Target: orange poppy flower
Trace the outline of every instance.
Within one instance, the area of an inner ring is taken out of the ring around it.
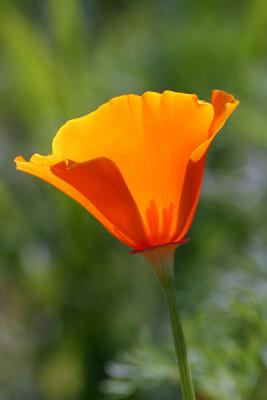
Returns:
[[[53,141],[52,154],[47,156],[33,155],[28,163],[21,156],[15,159],[18,169],[41,178],[67,194],[83,206],[111,232],[118,239],[136,251],[173,243],[180,243],[184,238],[192,222],[199,197],[205,162],[205,158],[209,145],[226,120],[237,106],[238,102],[233,96],[222,91],[213,91],[210,103],[201,100],[195,95],[166,91],[161,94],[153,92],[147,92],[140,96],[131,94],[115,97],[95,111],[83,117],[71,120],[60,128]]]

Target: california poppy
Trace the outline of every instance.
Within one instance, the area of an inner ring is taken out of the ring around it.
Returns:
[[[177,358],[180,374],[180,381],[183,400],[195,400],[195,396],[192,378],[187,356],[182,326],[177,308],[173,275],[174,250],[184,239],[193,219],[200,192],[207,151],[211,142],[226,120],[237,106],[238,102],[233,96],[222,91],[213,91],[210,103],[201,100],[195,95],[166,91],[161,94],[152,92],[147,92],[141,96],[135,95],[126,95],[114,98],[93,112],[83,117],[71,120],[61,127],[53,141],[52,154],[47,156],[33,155],[29,162],[20,157],[16,158],[17,168],[43,179],[64,192],[81,204],[92,214],[117,238],[137,252],[143,252],[151,264],[162,284],[169,309]]]
[[[53,141],[52,154],[45,156],[34,154],[28,163],[20,156],[16,158],[16,164],[18,169],[43,179],[67,194],[82,205],[117,238],[135,251],[172,243],[180,243],[185,236],[192,222],[200,192],[207,150],[211,142],[226,120],[237,106],[238,102],[232,95],[216,90],[212,94],[210,103],[198,99],[196,95],[166,91],[161,94],[153,92],[147,92],[140,96],[131,94],[115,97],[92,113],[69,121],[60,128]]]

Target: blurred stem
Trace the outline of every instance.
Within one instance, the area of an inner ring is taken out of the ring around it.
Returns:
[[[174,260],[175,246],[163,246],[143,253],[146,258],[148,259],[152,266],[162,285],[164,292],[170,315],[172,329],[180,376],[180,383],[183,400],[195,400],[195,395],[192,378],[190,367],[188,362],[187,353],[184,335],[183,328],[177,305],[174,281]]]

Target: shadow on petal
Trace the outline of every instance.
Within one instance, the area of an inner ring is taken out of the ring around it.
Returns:
[[[178,237],[180,241],[186,234],[190,227],[192,223],[193,219],[200,195],[204,172],[206,156],[206,152],[199,160],[195,161],[189,160],[188,165],[186,171],[178,213],[178,218],[176,232],[175,237]]]
[[[51,168],[52,173],[68,183],[86,197],[93,205],[113,226],[115,230],[130,238],[136,245],[136,247],[143,247],[147,245],[147,239],[142,220],[136,204],[118,168],[114,162],[106,158],[98,158],[83,163],[79,163],[69,160],[53,165]]]

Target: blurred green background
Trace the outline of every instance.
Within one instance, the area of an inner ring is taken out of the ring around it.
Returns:
[[[58,128],[68,119],[85,114],[117,94],[167,89],[198,93],[201,98],[208,99],[213,88],[225,89],[241,100],[240,106],[216,140],[210,151],[200,205],[190,234],[191,242],[177,251],[176,264],[177,295],[184,321],[192,367],[199,400],[266,400],[267,384],[267,76],[267,4],[265,0],[202,0],[87,0],[1,0],[0,15],[0,155],[1,178],[0,183],[0,400],[97,400],[112,399],[147,400],[178,400],[176,385],[177,376],[167,312],[158,282],[141,256],[132,255],[75,202],[43,182],[15,170],[13,160],[18,153],[28,157],[34,152],[49,153],[51,140]]]

